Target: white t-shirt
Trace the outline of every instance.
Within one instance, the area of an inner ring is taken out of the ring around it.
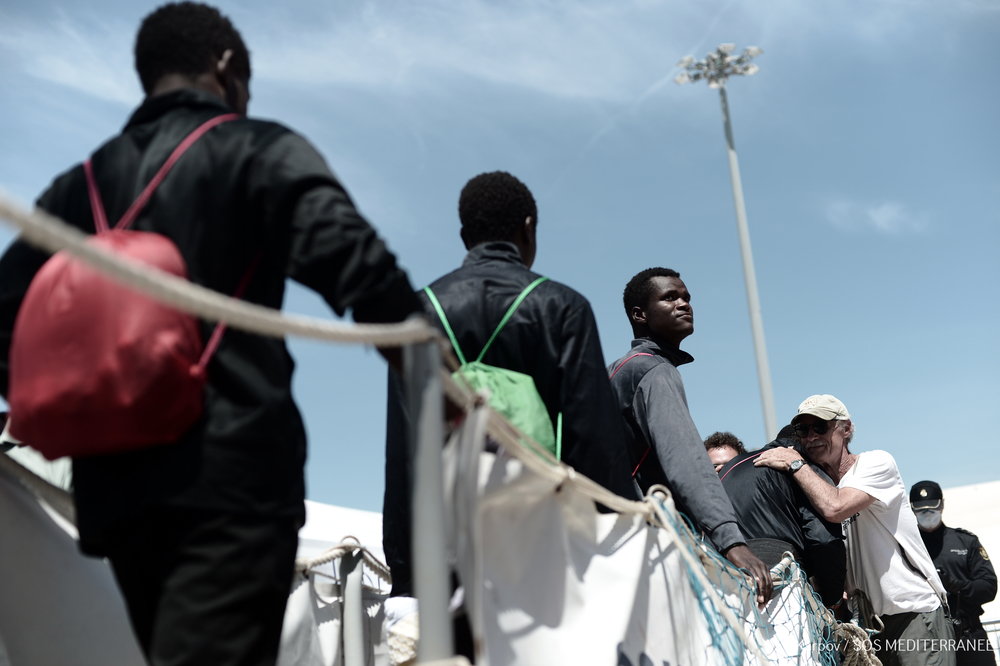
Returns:
[[[907,612],[928,612],[940,607],[940,599],[934,589],[943,590],[932,561],[921,539],[916,519],[905,497],[905,488],[894,459],[888,452],[877,450],[862,453],[840,481],[837,488],[856,488],[875,498],[874,502],[855,516],[844,522],[848,553],[847,591],[861,588],[870,598],[874,612],[880,615]],[[920,571],[916,573],[903,557],[900,545],[905,549],[908,561]]]

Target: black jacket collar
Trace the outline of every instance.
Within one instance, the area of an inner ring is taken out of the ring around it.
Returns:
[[[650,338],[645,337],[632,340],[631,346],[635,350],[656,354],[665,357],[674,367],[693,362],[694,357],[682,350],[678,349],[663,348]]]
[[[514,243],[505,241],[490,241],[474,246],[468,253],[463,262],[463,266],[468,266],[497,261],[517,264],[525,268],[519,249]]]
[[[232,109],[222,100],[211,93],[191,88],[187,88],[151,97],[147,97],[143,102],[133,113],[126,124],[124,129],[156,120],[168,112],[180,107],[214,109],[221,113],[231,113]]]

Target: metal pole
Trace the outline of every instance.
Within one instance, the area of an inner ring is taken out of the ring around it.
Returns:
[[[366,666],[363,618],[365,614],[362,592],[362,580],[363,576],[362,553],[358,551],[341,556],[339,575],[343,593],[342,635],[343,661],[344,666]]]
[[[419,605],[419,628],[418,663],[449,659],[453,654],[452,628],[448,609],[449,586],[445,536],[445,509],[443,491],[442,448],[444,436],[443,419],[443,394],[439,372],[441,367],[440,352],[435,342],[429,342],[404,347],[404,371],[410,415],[411,440],[414,444],[413,513],[412,545],[414,586]]]
[[[737,155],[735,149],[725,85],[719,86],[730,174],[736,213],[745,284],[754,346],[767,442],[773,441],[777,433],[773,393],[767,355],[758,293],[739,168]]]

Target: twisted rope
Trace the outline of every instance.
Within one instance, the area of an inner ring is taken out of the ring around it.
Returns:
[[[447,344],[435,329],[422,320],[416,319],[393,325],[344,325],[309,317],[283,314],[271,309],[237,300],[133,261],[122,259],[111,252],[86,243],[87,234],[42,211],[26,212],[0,194],[0,218],[7,220],[22,231],[23,240],[51,252],[65,250],[90,266],[156,299],[207,320],[225,321],[232,327],[274,337],[293,335],[333,342],[370,344],[380,346],[397,346],[434,340],[447,349]],[[651,516],[651,511],[646,503],[627,500],[610,492],[556,460],[538,444],[520,432],[495,411],[491,410],[487,430],[509,453],[535,472],[560,483],[570,483],[588,497],[620,512]],[[442,367],[442,379],[446,395],[467,412],[486,399],[472,390],[466,382],[463,387]],[[455,366],[454,360],[446,354],[446,365]],[[522,442],[528,442],[531,450],[526,449]]]
[[[378,559],[353,536],[346,536],[339,544],[328,549],[315,558],[297,558],[295,562],[295,572],[306,575],[315,568],[331,562],[356,551],[360,551],[364,563],[369,569],[373,573],[385,583],[391,583],[391,576],[387,565]]]
[[[397,346],[436,340],[444,349],[445,343],[436,330],[419,318],[392,325],[344,325],[309,317],[283,314],[271,309],[237,300],[133,261],[123,259],[104,249],[86,244],[87,234],[42,211],[24,212],[0,194],[0,218],[8,220],[21,230],[24,240],[49,252],[65,250],[90,266],[151,297],[206,320],[223,321],[235,328],[273,337],[293,335],[332,342]],[[640,515],[663,526],[680,544],[680,535],[665,514],[659,500],[651,495],[643,501],[628,500],[613,493],[559,461],[493,410],[488,409],[487,431],[509,454],[533,472],[560,484],[568,484],[583,495],[620,513]],[[725,620],[762,664],[767,662],[756,646],[748,640],[741,624],[708,580],[701,562],[684,547],[678,551],[718,607]],[[296,560],[296,571],[303,573],[358,549],[370,570],[386,582],[390,581],[389,569],[354,539],[354,543],[344,541],[316,558]],[[455,380],[443,366],[440,370],[445,394],[466,411],[486,399]]]
[[[24,240],[48,252],[66,251],[93,268],[157,300],[204,319],[214,321],[225,321],[229,326],[251,332],[274,337],[290,335],[341,343],[362,343],[380,346],[399,346],[439,339],[437,331],[421,319],[412,319],[399,324],[340,324],[316,318],[283,314],[276,310],[234,299],[134,261],[124,259],[107,250],[85,243],[89,235],[42,211],[25,212],[0,194],[0,218],[7,220],[20,229]]]
[[[814,613],[818,616],[829,626],[833,627],[834,637],[842,657],[840,666],[882,666],[881,662],[875,655],[869,633],[863,628],[850,622],[840,622],[835,618],[830,610],[816,601],[815,595],[805,595],[808,603]]]
[[[851,623],[837,622],[835,626],[835,635],[838,640],[838,644],[842,645],[841,651],[843,656],[842,666],[882,666],[881,662],[875,655],[872,649],[871,641],[865,629]]]

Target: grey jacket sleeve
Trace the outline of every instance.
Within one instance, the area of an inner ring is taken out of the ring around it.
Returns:
[[[690,415],[680,375],[676,368],[668,363],[661,363],[647,372],[639,383],[633,401],[634,414],[646,440],[655,450],[678,508],[692,519],[698,527],[706,533],[720,552],[746,541],[738,528],[733,506],[708,458],[701,438]]]

